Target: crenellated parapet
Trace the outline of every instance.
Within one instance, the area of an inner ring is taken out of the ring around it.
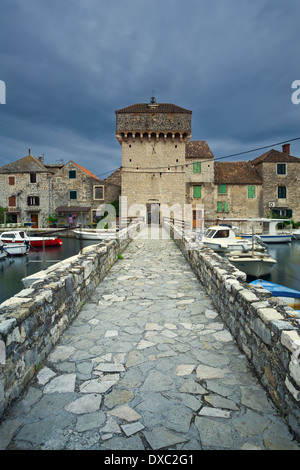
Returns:
[[[180,142],[187,141],[191,138],[191,119],[192,111],[187,110],[172,104],[160,103],[153,101],[151,103],[137,104],[116,111],[116,136],[120,144],[127,141],[130,137],[134,142],[137,138],[141,141],[147,140],[148,141],[156,140],[171,141],[179,140]]]
[[[123,142],[127,143],[130,139],[133,142],[138,141],[142,142],[147,141],[149,142],[154,141],[158,142],[161,141],[167,142],[168,141],[172,142],[179,141],[180,143],[189,141],[191,137],[191,134],[187,132],[143,132],[116,132],[116,137],[121,146]]]

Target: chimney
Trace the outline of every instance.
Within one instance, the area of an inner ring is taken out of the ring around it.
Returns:
[[[282,147],[282,152],[288,155],[290,155],[290,144],[284,144]]]

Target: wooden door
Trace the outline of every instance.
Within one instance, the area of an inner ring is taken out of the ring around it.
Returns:
[[[201,223],[202,211],[200,210],[193,210],[193,228],[201,228]]]
[[[34,225],[32,225],[32,228],[38,228],[38,214],[31,214],[31,223],[32,221]]]

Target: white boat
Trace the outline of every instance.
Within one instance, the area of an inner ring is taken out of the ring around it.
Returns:
[[[294,230],[292,235],[294,239],[300,240],[300,229],[296,229],[298,230]]]
[[[119,229],[115,230],[104,229],[104,230],[85,231],[79,230],[74,230],[74,235],[75,233],[76,238],[82,239],[93,240],[104,240],[111,237],[116,237],[116,232],[117,234],[118,230]]]
[[[205,246],[217,252],[243,251],[252,248],[252,244],[249,240],[244,240],[240,237],[237,237],[234,230],[230,227],[226,225],[218,225],[214,226],[211,226],[205,233],[201,240]]]
[[[285,222],[290,222],[290,219],[275,219],[261,218],[259,219],[248,219],[247,222],[259,224],[260,228],[259,232],[256,231],[256,234],[260,236],[260,237],[264,243],[286,243],[291,242],[292,238],[292,231],[282,232],[277,231],[277,224]],[[252,233],[240,233],[241,237],[244,239],[250,240],[252,237]]]
[[[268,253],[252,251],[248,251],[242,252],[231,252],[228,258],[231,264],[232,264],[241,271],[246,273],[249,276],[258,278],[270,274],[277,262],[275,259],[271,258]]]
[[[248,249],[243,251],[235,252],[230,252],[228,259],[235,267],[244,272],[249,276],[258,278],[270,274],[275,265],[276,265],[277,261],[270,256],[267,251],[267,247],[258,236],[254,234],[254,229],[252,226],[252,249],[250,250]],[[255,242],[259,243],[261,247],[261,251],[255,251]]]
[[[27,235],[24,231],[8,231],[0,234],[0,240],[5,244],[9,244],[13,243],[18,244],[22,244],[26,241],[29,242],[32,247],[38,247],[59,246],[63,244],[62,240],[56,237],[40,237],[32,235],[32,236]]]
[[[300,310],[300,291],[286,287],[282,285],[263,280],[259,279],[251,282],[249,286],[261,287],[272,293],[272,297],[276,297],[284,301],[288,305],[296,310]]]
[[[27,254],[30,250],[30,246],[29,242],[17,243],[9,243],[3,244],[0,240],[0,246],[1,252],[5,251],[8,255],[13,256],[18,256]]]

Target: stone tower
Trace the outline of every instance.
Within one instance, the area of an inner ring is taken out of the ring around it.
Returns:
[[[192,111],[187,110],[173,104],[159,103],[152,97],[150,103],[136,104],[116,111],[116,136],[122,148],[122,196],[126,196],[128,207],[134,204],[142,204],[147,207],[148,217],[155,204],[157,210],[162,204],[170,206],[177,204],[185,205],[185,147],[191,136],[191,119]]]

